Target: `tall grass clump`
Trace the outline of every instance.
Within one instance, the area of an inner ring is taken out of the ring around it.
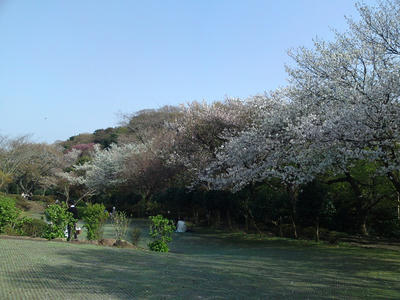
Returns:
[[[130,223],[130,219],[127,216],[125,212],[117,211],[115,211],[112,216],[111,220],[113,225],[114,231],[115,236],[116,240],[121,240],[125,239]]]

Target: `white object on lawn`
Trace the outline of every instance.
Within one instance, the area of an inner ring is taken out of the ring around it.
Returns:
[[[181,220],[179,220],[177,224],[177,227],[176,232],[186,232],[187,228],[185,222]]]

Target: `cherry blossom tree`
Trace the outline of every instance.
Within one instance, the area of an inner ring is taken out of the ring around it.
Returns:
[[[178,163],[183,164],[187,171],[188,181],[193,187],[202,183],[198,181],[198,175],[216,158],[215,153],[218,148],[227,141],[228,137],[234,135],[250,124],[253,115],[256,108],[250,104],[250,101],[243,101],[239,99],[227,99],[223,102],[215,102],[211,104],[204,102],[193,102],[182,106],[183,115],[174,124],[170,124],[175,128],[176,133],[170,154],[169,161],[174,164]]]
[[[400,107],[399,103],[400,91],[398,87],[400,83],[399,37],[400,10],[399,1],[384,1],[376,8],[358,4],[361,20],[357,22],[349,19],[350,30],[343,34],[337,33],[334,42],[315,41],[313,49],[301,48],[291,54],[296,63],[295,67],[288,69],[292,84],[292,100],[301,103],[308,113],[308,120],[299,129],[305,140],[311,140],[315,143],[332,145],[351,155],[358,155],[358,159],[367,159],[380,162],[380,167],[377,171],[388,176],[398,192],[400,189],[399,166],[400,168],[399,145]]]
[[[48,187],[53,188],[55,192],[63,196],[67,205],[68,205],[70,197],[70,193],[71,187],[76,184],[75,177],[77,176],[73,172],[72,166],[76,163],[78,159],[81,154],[81,150],[73,149],[64,153],[59,157],[59,161],[57,167],[53,168],[50,175],[42,178],[40,183],[44,190]]]
[[[99,145],[95,145],[91,160],[81,165],[74,165],[71,172],[65,172],[61,175],[66,179],[69,184],[77,186],[83,187],[84,191],[79,200],[86,197],[90,197],[104,191],[108,188],[122,183],[127,179],[122,176],[125,171],[127,159],[131,156],[144,150],[143,145],[129,144],[119,146],[113,143],[109,148],[101,150]]]
[[[258,182],[264,182],[273,178],[278,178],[284,186],[290,198],[292,208],[291,217],[294,236],[297,237],[296,223],[295,218],[296,213],[295,209],[299,191],[301,185],[313,180],[317,174],[321,173],[323,166],[318,159],[319,151],[311,145],[303,145],[297,138],[297,131],[292,129],[302,120],[298,107],[288,101],[285,90],[274,93],[269,97],[265,97],[258,105],[261,109],[252,126],[236,135],[229,138],[227,143],[222,145],[216,155],[216,160],[212,162],[203,174],[201,174],[200,179],[206,181],[214,188],[236,191]]]
[[[28,144],[29,140],[28,136],[24,136],[12,139],[5,136],[0,136],[0,189],[7,187],[8,184],[12,182],[20,167],[24,164],[29,161],[30,157],[30,153],[26,151],[25,145]]]

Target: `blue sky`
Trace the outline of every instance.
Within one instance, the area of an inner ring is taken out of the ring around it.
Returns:
[[[1,117],[0,134],[13,136],[31,133],[36,142],[55,142],[83,132],[92,132],[96,129],[118,125],[121,113],[130,113],[147,108],[156,108],[199,100],[213,101],[223,99],[227,96],[244,98],[286,85],[285,63],[291,63],[286,50],[300,46],[311,46],[313,37],[332,39],[331,27],[343,31],[346,27],[345,15],[357,17],[353,0],[277,0],[252,1],[221,0],[99,1],[71,0],[67,1],[43,0],[34,1],[14,0],[0,0],[0,107]],[[376,3],[372,0],[366,3]]]

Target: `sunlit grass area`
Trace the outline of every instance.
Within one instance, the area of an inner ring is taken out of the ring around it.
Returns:
[[[0,239],[0,299],[130,299],[134,298],[167,299],[245,299],[253,298],[271,299],[400,299],[400,252],[376,249],[367,249],[345,246],[332,246],[301,242],[292,242],[280,239],[244,239],[238,236],[194,232],[174,235],[170,254],[161,254],[148,251],[54,242]],[[146,230],[146,221],[135,221],[132,225]],[[111,234],[112,228],[108,225],[105,230],[105,236]],[[148,238],[145,236],[140,245],[144,247]]]

